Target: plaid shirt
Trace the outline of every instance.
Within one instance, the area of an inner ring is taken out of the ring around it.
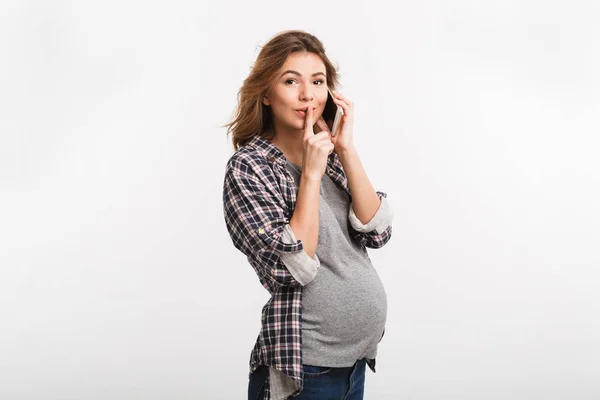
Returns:
[[[302,390],[304,375],[302,364],[302,339],[301,332],[302,310],[302,285],[293,277],[280,258],[280,254],[288,252],[298,252],[303,250],[303,243],[298,239],[295,244],[284,241],[282,235],[284,228],[290,221],[296,204],[297,190],[293,177],[287,169],[285,156],[276,146],[266,139],[257,135],[231,156],[226,166],[223,190],[223,208],[226,225],[234,246],[244,254],[255,271],[261,283],[271,293],[271,298],[263,308],[261,316],[262,327],[250,356],[250,373],[262,364],[273,367],[292,379],[298,393]],[[348,223],[350,238],[363,247],[380,248],[389,241],[392,231],[391,225],[380,234],[375,230],[368,232],[358,232]],[[352,202],[347,179],[338,155],[334,150],[328,158],[326,173],[347,195]],[[270,400],[269,377],[265,389],[265,399]],[[369,359],[367,364],[375,373],[375,359]],[[388,197],[385,193],[376,191],[380,197]]]

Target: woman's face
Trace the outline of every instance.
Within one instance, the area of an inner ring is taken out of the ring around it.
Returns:
[[[276,133],[284,131],[303,131],[306,112],[297,111],[311,106],[314,110],[314,123],[320,118],[326,104],[328,91],[325,66],[320,57],[314,53],[302,52],[297,52],[289,55],[278,76],[271,90],[263,100],[264,104],[269,105],[272,111]]]

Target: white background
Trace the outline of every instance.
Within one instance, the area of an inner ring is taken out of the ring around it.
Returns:
[[[233,115],[237,92],[263,44],[284,29],[304,29],[319,37],[341,73],[342,93],[355,102],[355,143],[375,189],[385,191],[395,213],[393,237],[383,249],[369,251],[388,294],[388,320],[375,374],[367,370],[365,399],[600,399],[600,160],[600,29],[598,1],[506,1],[338,2],[58,1],[4,1],[0,12],[0,399],[242,399],[246,397],[249,355],[260,326],[260,310],[269,297],[242,254],[233,247],[224,224],[221,196],[225,163],[234,150],[222,126]]]

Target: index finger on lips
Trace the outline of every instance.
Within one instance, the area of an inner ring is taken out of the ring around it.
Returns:
[[[304,129],[305,127],[305,131],[304,138],[309,137],[313,135],[314,133],[312,126],[313,128],[313,114],[312,107],[308,107],[305,117],[305,124]]]

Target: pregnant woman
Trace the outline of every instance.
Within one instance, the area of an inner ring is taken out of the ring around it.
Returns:
[[[386,294],[382,283],[368,256],[367,248],[381,248],[391,237],[393,215],[384,192],[375,191],[362,165],[353,141],[353,102],[335,90],[339,84],[337,71],[325,53],[324,46],[315,36],[303,31],[283,31],[263,46],[251,71],[239,91],[237,112],[228,126],[235,151],[226,164],[223,191],[223,208],[226,225],[234,246],[246,256],[263,286],[272,295],[261,312],[261,328],[250,356],[248,400],[318,399],[363,400],[366,365],[374,372],[378,345],[384,334],[387,310]],[[335,104],[344,110],[337,135],[331,136],[330,127],[321,117],[327,101],[328,88],[333,94]]]

